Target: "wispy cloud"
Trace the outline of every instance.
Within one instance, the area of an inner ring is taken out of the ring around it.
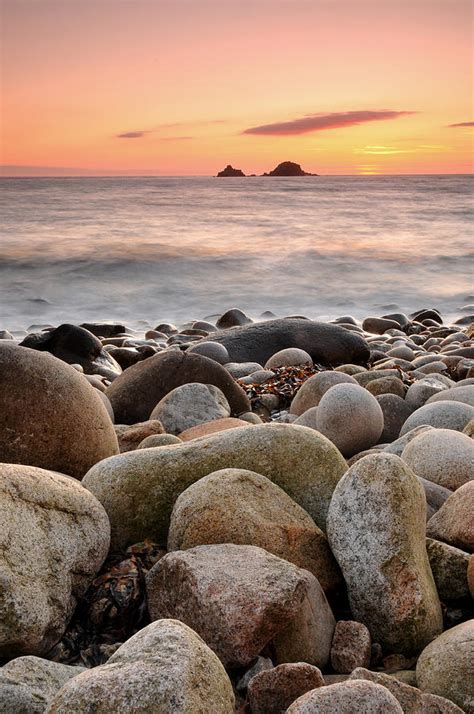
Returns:
[[[373,145],[375,146],[367,146],[362,149],[355,150],[355,154],[381,155],[387,155],[409,153],[413,150],[405,149],[399,149],[395,147],[391,146]]]
[[[149,131],[145,131],[141,130],[139,131],[132,131],[126,132],[116,135],[116,138],[123,139],[136,139],[141,138],[150,133]]]
[[[474,127],[474,121],[466,121],[468,122],[464,122],[456,123],[448,125],[448,128],[455,128],[470,127]]]
[[[325,114],[313,114],[283,122],[279,122],[248,128],[241,133],[249,135],[269,135],[274,136],[297,135],[356,125],[369,122],[394,119],[416,113],[412,111],[374,110],[340,112]]]
[[[225,124],[230,121],[226,119],[213,119],[209,120],[185,121],[178,122],[166,123],[158,124],[151,128],[146,130],[135,130],[123,132],[115,135],[115,138],[124,139],[139,139],[151,134],[155,134],[159,135],[163,130],[178,129],[182,129],[192,127],[197,127],[209,125],[216,125]],[[196,137],[191,136],[163,136],[159,137],[159,140],[164,141],[169,141],[188,140]]]

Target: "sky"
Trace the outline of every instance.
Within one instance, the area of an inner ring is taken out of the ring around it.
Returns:
[[[214,175],[229,163],[247,173],[264,173],[286,159],[300,163],[305,170],[321,174],[472,173],[473,123],[473,5],[470,0],[1,0],[1,162],[4,175]]]

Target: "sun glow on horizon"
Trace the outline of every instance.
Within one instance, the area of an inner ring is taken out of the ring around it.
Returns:
[[[268,171],[285,159],[299,162],[305,170],[320,174],[351,174],[472,173],[472,8],[470,0],[325,0],[315,3],[304,0],[155,0],[82,0],[73,4],[62,0],[2,0],[2,93],[3,115],[1,157],[5,175],[213,175],[230,163],[248,174]]]

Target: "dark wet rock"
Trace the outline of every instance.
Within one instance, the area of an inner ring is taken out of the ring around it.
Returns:
[[[252,361],[263,365],[274,353],[289,347],[296,347],[305,350],[315,362],[333,366],[346,363],[365,364],[369,357],[369,347],[364,338],[337,325],[321,323],[299,318],[285,318],[238,327],[232,330],[213,334],[213,341],[223,344],[228,350],[231,361],[239,362]]]
[[[427,319],[432,320],[440,325],[444,324],[442,318],[438,310],[429,308],[424,308],[410,314],[410,319],[420,322]]]
[[[239,169],[234,169],[230,164],[226,166],[226,168],[219,172],[218,171],[217,177],[245,177],[245,174]]]
[[[209,358],[196,354],[174,350],[158,354],[129,368],[112,383],[106,393],[111,402],[118,423],[131,424],[147,420],[158,402],[173,389],[184,384],[195,382],[217,386],[225,394],[234,415],[250,410],[250,403],[245,393],[235,382],[225,368]]]
[[[376,396],[376,399],[382,409],[384,421],[384,425],[382,434],[380,438],[380,443],[390,443],[399,438],[400,431],[404,423],[414,410],[404,399],[394,394],[386,393]],[[375,382],[369,383],[374,384]]]
[[[127,329],[124,325],[116,323],[82,323],[80,326],[98,337],[109,338],[117,336],[127,332]]]
[[[381,335],[385,333],[388,329],[400,329],[400,324],[395,320],[377,317],[366,317],[362,323],[362,327],[365,331],[373,334],[377,334]]]
[[[86,374],[99,374],[111,380],[115,379],[122,371],[120,366],[110,354],[104,350],[101,342],[95,335],[82,327],[70,324],[63,324],[52,331],[28,335],[19,345],[41,351],[49,352],[59,359],[69,364],[80,364]]]
[[[228,328],[232,327],[241,326],[251,323],[252,321],[244,312],[237,308],[232,308],[224,313],[218,318],[216,322],[216,326],[219,330]],[[213,342],[215,340],[213,335]]]

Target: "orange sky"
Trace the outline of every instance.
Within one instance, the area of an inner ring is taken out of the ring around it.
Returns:
[[[325,174],[404,173],[459,173],[472,171],[472,126],[449,126],[472,122],[472,3],[467,0],[1,0],[2,70],[1,94],[3,109],[1,160],[5,174],[214,174],[229,162],[249,173],[262,173],[284,160],[298,161],[306,170]]]

